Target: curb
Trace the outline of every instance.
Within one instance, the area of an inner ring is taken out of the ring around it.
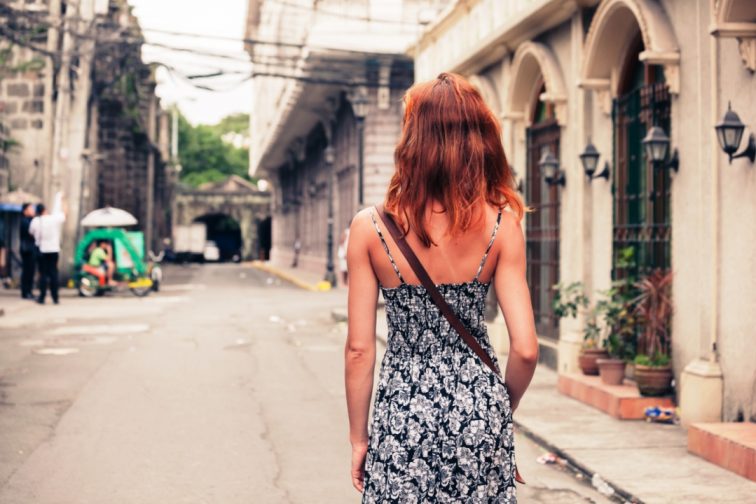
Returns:
[[[513,423],[516,429],[522,434],[540,446],[553,453],[560,458],[565,460],[570,469],[577,473],[581,474],[586,482],[595,488],[592,482],[594,476],[598,474],[578,461],[573,457],[529,429],[520,422],[513,418]],[[623,503],[643,504],[643,500],[619,487],[610,481],[601,478],[613,491],[611,495],[605,495],[608,499]]]
[[[302,289],[315,292],[322,292],[331,290],[331,284],[327,282],[322,281],[317,284],[311,284],[304,281],[299,278],[273,266],[265,262],[259,261],[253,261],[245,265],[273,275],[274,275]]]

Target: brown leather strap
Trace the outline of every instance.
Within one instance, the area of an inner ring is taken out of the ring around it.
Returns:
[[[405,239],[404,236],[391,216],[385,212],[383,204],[376,206],[378,213],[387,229],[416,275],[438,308],[462,339],[481,360],[485,364],[497,375],[501,376],[500,370],[489,355],[471,334],[446,301]]]

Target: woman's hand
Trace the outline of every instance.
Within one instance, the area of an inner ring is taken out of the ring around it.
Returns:
[[[359,492],[363,492],[364,488],[364,468],[367,450],[367,442],[352,443],[352,453],[351,476],[353,485]]]

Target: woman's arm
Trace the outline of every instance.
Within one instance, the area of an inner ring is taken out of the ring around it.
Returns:
[[[505,374],[505,382],[509,391],[512,409],[516,409],[534,374],[538,358],[538,345],[529,290],[526,280],[526,258],[524,237],[518,220],[512,213],[504,212],[498,237],[501,244],[494,280],[495,290],[499,304],[504,314],[510,341],[510,347]]]
[[[369,214],[364,210],[355,217],[351,226],[349,247],[347,249],[347,260],[349,276],[348,307],[348,333],[345,348],[345,375],[346,395],[350,426],[350,440],[352,444],[352,482],[359,491],[363,491],[364,463],[368,439],[368,420],[370,401],[372,391],[376,351],[375,331],[378,284],[371,264],[368,245],[373,237],[370,233],[374,233]]]

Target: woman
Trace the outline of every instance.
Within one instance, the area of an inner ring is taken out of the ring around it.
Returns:
[[[365,502],[516,502],[512,417],[533,375],[538,353],[530,296],[525,279],[525,246],[519,222],[525,209],[514,188],[513,174],[505,159],[496,118],[473,87],[458,75],[441,74],[437,79],[413,86],[406,94],[402,135],[395,152],[396,169],[387,193],[384,210],[393,217],[440,292],[473,337],[495,363],[496,357],[487,337],[483,314],[488,290],[492,282],[509,330],[510,350],[503,380],[461,339],[435,305],[383,223],[376,207],[358,212],[351,226],[348,262],[350,281],[348,304],[348,336],[345,350],[346,388],[352,448],[352,480]],[[385,299],[389,334],[377,389],[371,426],[368,430],[368,415],[374,375],[376,306],[379,287]]]

